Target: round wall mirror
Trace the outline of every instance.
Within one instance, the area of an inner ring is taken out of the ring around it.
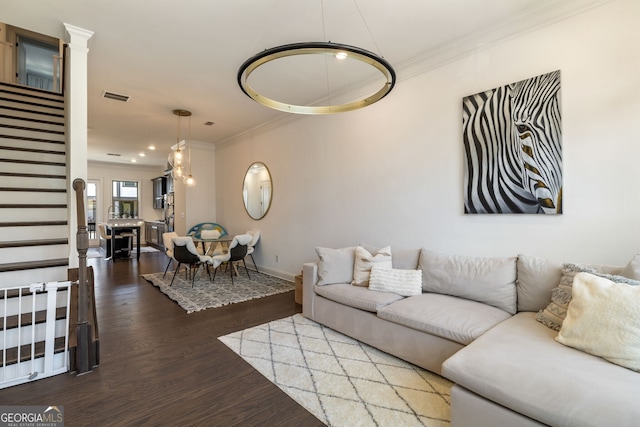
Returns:
[[[246,211],[250,217],[256,220],[262,219],[267,213],[270,207],[272,196],[272,181],[270,173],[265,164],[261,162],[255,162],[249,168],[245,174],[243,188],[243,200]]]

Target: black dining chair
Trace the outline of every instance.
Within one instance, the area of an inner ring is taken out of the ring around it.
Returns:
[[[191,275],[192,288],[193,287],[196,275],[201,265],[210,261],[211,257],[199,254],[191,237],[187,236],[188,237],[172,237],[173,249],[173,257],[178,263],[178,264],[174,272],[170,286],[172,286],[176,275],[182,264],[185,264],[186,272],[186,280]]]
[[[248,246],[252,240],[252,236],[248,234],[241,235],[236,235],[231,242],[226,253],[216,255],[210,258],[209,264],[212,265],[214,270],[213,281],[215,280],[216,272],[225,262],[229,268],[232,284],[234,284],[233,273],[233,263],[237,261],[242,261],[243,264],[248,277],[250,280],[250,276],[244,260],[248,253]]]

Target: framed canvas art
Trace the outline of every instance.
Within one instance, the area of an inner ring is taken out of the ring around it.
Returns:
[[[560,93],[560,70],[551,72],[463,98],[463,139],[466,158],[464,184],[464,208],[466,214],[498,213],[562,214],[562,159]]]

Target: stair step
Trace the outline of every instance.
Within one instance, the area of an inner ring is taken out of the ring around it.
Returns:
[[[47,160],[54,156],[58,157],[58,155],[53,155],[46,153],[36,153],[43,157],[45,160],[40,159],[34,160],[39,156],[35,155],[30,156],[29,155],[30,159],[24,159],[25,152],[15,151],[14,152],[4,153],[2,154],[17,154],[16,159],[11,156],[0,157],[0,163],[4,163],[28,165],[37,165],[48,166],[67,167],[65,162]]]
[[[0,135],[0,144],[4,149],[9,150],[16,148],[19,149],[29,149],[40,150],[57,154],[66,154],[66,144],[37,141],[32,139],[21,140],[12,138],[2,138]]]
[[[6,366],[18,363],[18,347],[6,349],[6,360],[5,364],[0,366]],[[28,344],[20,346],[20,362],[25,362],[31,360],[31,344]],[[55,347],[54,353],[59,353],[65,351],[65,337],[59,337],[55,339],[54,349]],[[43,341],[35,343],[35,357],[44,357],[45,343]]]
[[[51,101],[64,102],[64,95],[58,92],[54,92],[46,90],[34,88],[29,86],[25,86],[13,83],[5,82],[0,82],[0,91],[3,91],[17,93],[23,96],[27,96],[36,99],[42,99]]]
[[[55,124],[59,126],[64,126],[64,115],[56,113],[57,114],[49,114],[45,112],[38,111],[34,111],[30,109],[13,107],[11,108],[0,104],[0,114],[8,116],[14,117],[18,120],[34,121],[37,122]]]
[[[64,135],[64,130],[54,129],[41,128],[29,126],[20,125],[12,123],[0,122],[0,128],[8,129],[19,130],[27,132],[44,133],[59,135]]]
[[[2,174],[32,174],[33,171],[37,171],[41,175],[45,175],[64,176],[66,172],[66,167],[64,163],[60,164],[59,162],[47,162],[23,160],[19,159],[13,160],[12,159],[0,158],[0,169],[2,169]]]
[[[4,145],[0,145],[0,150],[6,151],[5,156],[12,152],[22,153],[23,157],[25,154],[23,153],[30,153],[29,158],[31,158],[33,154],[46,154],[51,155],[54,159],[56,155],[57,156],[66,155],[65,151],[59,150],[53,150],[20,146]]]
[[[0,172],[0,176],[10,177],[27,178],[45,179],[46,178],[51,179],[55,179],[66,180],[66,175],[62,174],[54,173],[38,173],[16,172]],[[8,181],[3,179],[3,183],[8,184]]]
[[[62,220],[58,221],[22,221],[4,222],[0,222],[0,227],[31,227],[35,226],[44,227],[64,225],[66,226],[68,224],[66,220]]]
[[[21,112],[16,112],[12,110],[5,111],[0,112],[0,122],[8,126],[11,125],[23,126],[37,130],[45,129],[48,130],[62,129],[64,132],[64,121],[60,120],[61,119],[54,120],[50,118],[44,118],[33,115],[22,114]]]
[[[44,205],[40,206],[32,205],[17,205],[13,206],[7,205],[0,205],[0,210],[2,217],[2,223],[7,224],[5,223],[13,224],[17,222],[25,222],[36,223],[48,221],[67,221],[67,208],[65,204],[60,206],[56,205],[50,206]]]
[[[0,234],[3,240],[8,241],[36,240],[47,239],[57,239],[68,238],[69,232],[67,224],[51,226],[52,225],[43,226],[39,225],[41,222],[35,224],[16,226],[8,226],[0,228]]]
[[[28,203],[36,200],[41,203],[58,204],[63,204],[67,202],[67,196],[65,190],[47,191],[38,191],[38,189],[31,189],[31,191],[18,191],[14,189],[7,190],[0,186],[0,200],[10,200],[15,203]]]
[[[58,138],[59,139],[53,138],[40,138],[32,136],[28,136],[14,135],[10,132],[2,132],[0,135],[0,142],[4,139],[11,140],[26,141],[30,141],[48,144],[64,145],[65,143],[64,139]]]
[[[32,240],[12,241],[8,241],[0,242],[0,248],[11,248],[22,247],[37,246],[60,245],[64,245],[68,244],[68,239],[64,238],[58,239],[46,239]]]
[[[17,315],[7,316],[6,321],[6,329],[14,329],[20,326],[29,326],[33,324],[41,324],[46,322],[47,310],[40,310],[35,313],[35,322],[32,322],[31,312],[24,313],[20,316]],[[55,317],[56,320],[61,320],[66,318],[66,307],[57,307]],[[5,330],[2,324],[0,322],[0,332]],[[8,298],[16,297],[9,293]],[[5,299],[0,295],[0,301]]]
[[[12,243],[13,246],[7,247],[0,246],[0,258],[3,264],[9,264],[23,262],[31,262],[52,259],[60,259],[69,257],[69,246],[67,242],[57,243],[52,243],[47,245],[29,246],[15,246],[13,240]]]
[[[51,107],[37,103],[22,102],[20,101],[0,96],[0,106],[2,112],[6,113],[11,111],[25,113],[27,112],[32,113],[36,113],[43,118],[47,117],[55,119],[64,118],[64,110],[61,108]]]
[[[23,262],[19,262],[0,264],[0,272],[4,272],[17,271],[37,269],[53,267],[57,267],[68,266],[68,258],[60,258],[58,259],[45,260],[37,261]]]
[[[53,99],[7,90],[0,87],[0,101],[5,101],[19,104],[23,106],[23,108],[40,108],[44,107],[55,111],[64,112],[64,100],[60,99]]]

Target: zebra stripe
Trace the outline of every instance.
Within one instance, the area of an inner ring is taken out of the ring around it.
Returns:
[[[561,118],[559,105],[560,85],[560,70],[463,98],[463,139],[466,157],[465,180],[465,213],[562,213],[562,187]]]

